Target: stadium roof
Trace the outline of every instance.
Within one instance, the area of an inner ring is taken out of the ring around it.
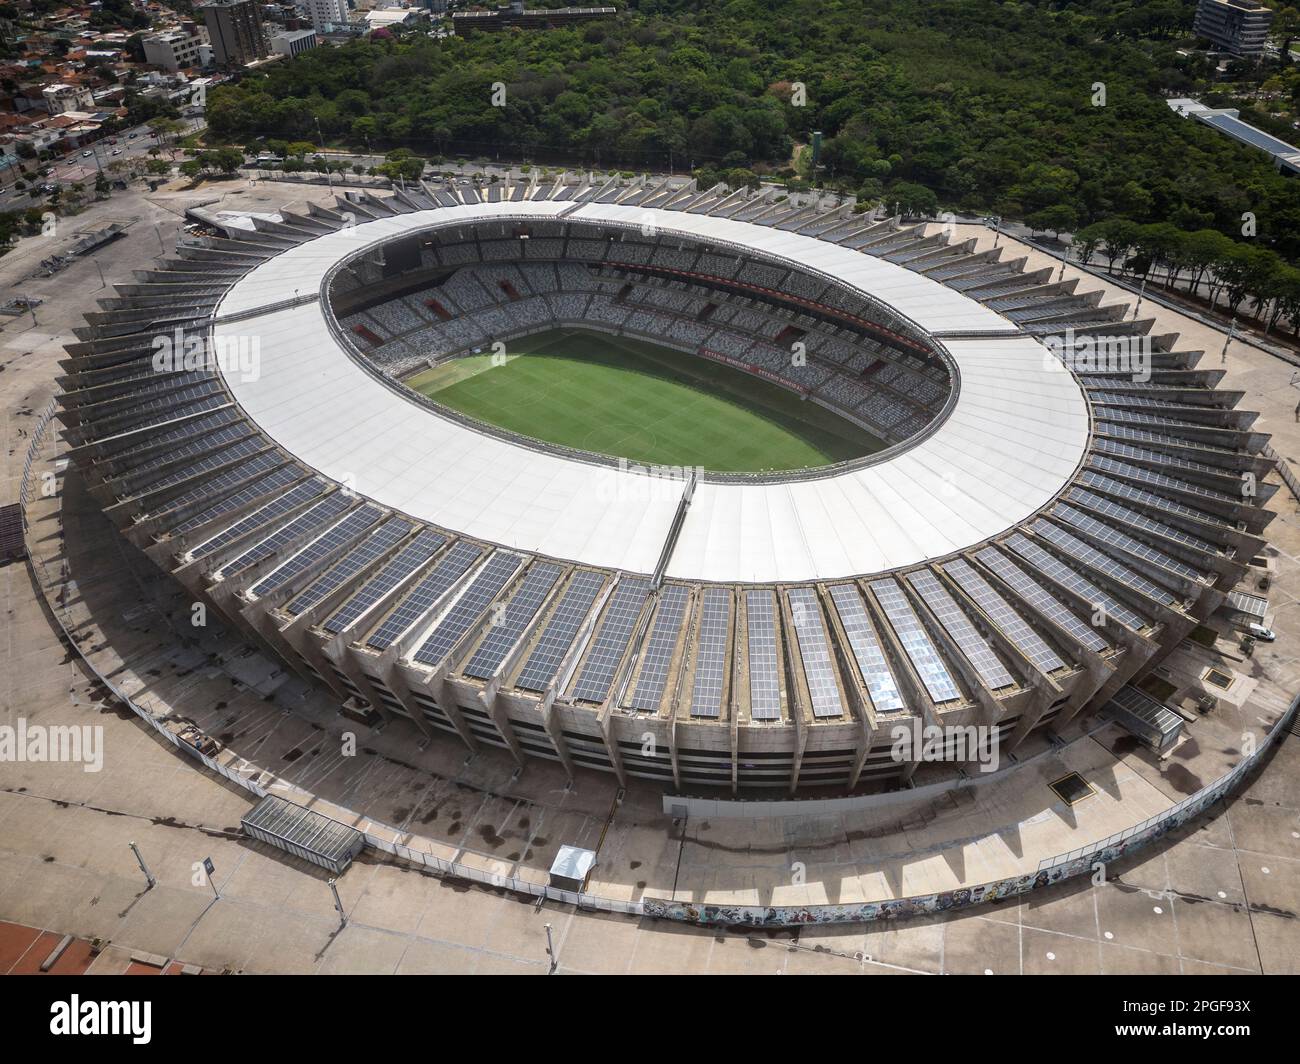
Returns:
[[[217,311],[216,339],[257,336],[264,356],[256,380],[226,372],[226,383],[247,414],[274,440],[309,466],[391,508],[452,530],[510,547],[595,565],[647,573],[656,569],[685,484],[651,480],[638,472],[600,465],[479,432],[459,421],[440,416],[359,366],[332,332],[320,300],[285,308],[282,304],[317,294],[331,268],[371,246],[421,229],[525,215],[653,227],[662,240],[679,235],[783,258],[856,287],[933,334],[980,334],[980,338],[945,340],[959,378],[957,398],[944,422],[919,444],[871,464],[815,479],[700,482],[669,562],[668,576],[709,581],[790,581],[841,577],[893,569],[974,545],[1032,516],[1063,489],[1083,459],[1090,429],[1087,403],[1076,379],[1005,318],[963,294],[896,264],[807,236],[717,217],[613,204],[532,201],[467,205],[367,221],[292,247],[254,269],[232,287]]]

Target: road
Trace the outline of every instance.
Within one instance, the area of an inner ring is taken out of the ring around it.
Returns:
[[[66,185],[80,182],[91,187],[98,172],[116,162],[125,162],[148,155],[149,150],[162,146],[146,123],[119,132],[73,152],[51,164],[50,174],[43,181]],[[24,209],[35,204],[27,192],[15,189],[15,173],[7,174],[0,195],[0,210]],[[184,119],[185,128],[177,135],[178,139],[203,128],[203,120],[199,118]],[[166,148],[163,157],[168,157]],[[110,143],[115,138],[118,143]]]

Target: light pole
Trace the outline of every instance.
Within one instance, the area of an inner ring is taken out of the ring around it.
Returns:
[[[333,895],[334,902],[334,906],[340,916],[340,930],[346,926],[347,922],[346,914],[337,889],[336,883],[336,879],[332,878],[327,881]]]
[[[1134,309],[1133,321],[1136,321],[1143,301],[1148,277],[1144,276],[1139,291],[1139,297]]]
[[[151,889],[156,885],[156,880],[148,868],[135,842],[131,840],[128,844],[146,878],[148,884],[146,890]]]
[[[1225,341],[1221,354],[1221,364],[1225,364],[1228,349],[1235,336],[1235,316],[1231,319],[1230,328]]]

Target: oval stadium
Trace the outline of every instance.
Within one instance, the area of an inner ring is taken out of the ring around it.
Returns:
[[[1181,722],[1137,683],[1221,605],[1265,543],[1265,438],[1198,352],[1044,270],[918,225],[764,193],[663,180],[565,178],[414,184],[383,198],[354,189],[325,206],[232,224],[210,216],[212,236],[115,288],[68,348],[59,410],[72,461],[119,532],[209,607],[334,696],[342,713],[373,724],[405,718],[424,743],[503,749],[521,769],[535,759],[652,782],[669,794],[766,797],[869,794],[910,785],[927,758],[897,751],[898,725],[981,730],[1006,753],[1094,712],[1117,714],[1163,741]]]

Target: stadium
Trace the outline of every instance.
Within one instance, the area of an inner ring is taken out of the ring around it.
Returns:
[[[67,348],[60,414],[70,458],[120,533],[209,607],[335,696],[342,714],[371,724],[406,719],[426,742],[504,749],[522,769],[532,758],[654,782],[668,793],[752,796],[873,793],[912,783],[928,767],[896,751],[897,726],[982,727],[1008,752],[1090,713],[1107,712],[1159,748],[1171,742],[1182,720],[1136,684],[1220,607],[1264,546],[1266,438],[1197,352],[1042,271],[901,222],[759,191],[651,179],[568,176],[520,181],[420,183],[383,198],[351,189],[336,204],[235,224],[204,216],[211,235],[116,289]]]

